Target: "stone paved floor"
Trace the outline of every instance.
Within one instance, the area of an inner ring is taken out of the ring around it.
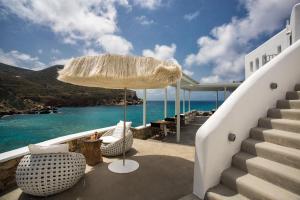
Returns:
[[[193,179],[194,155],[194,138],[197,130],[201,124],[203,119],[198,118],[193,123],[182,128],[181,136],[183,141],[179,144],[175,144],[176,136],[169,136],[162,141],[141,140],[135,139],[133,149],[126,155],[132,159],[138,161],[141,167],[138,170],[129,174],[116,174],[109,171],[107,167],[110,162],[116,158],[112,159],[104,158],[104,162],[93,167],[87,166],[86,173],[84,177],[72,188],[59,194],[48,197],[45,199],[55,200],[91,200],[95,199],[114,200],[175,200],[192,193]],[[13,200],[18,199],[22,200],[37,199],[44,199],[24,194],[18,187],[0,197],[1,200]]]

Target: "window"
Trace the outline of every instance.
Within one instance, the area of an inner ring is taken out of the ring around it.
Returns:
[[[281,46],[280,44],[277,48],[277,52],[278,54],[281,53],[282,49],[281,50]]]
[[[255,62],[256,64],[256,69],[260,68],[259,67],[259,58],[256,58]]]
[[[250,72],[253,72],[253,61],[251,61],[250,64]]]
[[[267,57],[265,53],[262,57],[262,65],[263,65],[267,63]]]

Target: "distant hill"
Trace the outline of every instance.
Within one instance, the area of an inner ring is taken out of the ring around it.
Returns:
[[[113,105],[122,104],[123,100],[123,90],[116,90],[97,88],[93,88],[77,86],[61,82],[56,79],[58,75],[57,71],[63,67],[62,65],[57,65],[38,71],[34,71],[16,67],[0,63],[0,114],[19,113],[27,112],[33,109],[40,109],[46,106],[84,106],[107,105]],[[137,97],[135,91],[128,91],[128,97],[129,104],[136,104],[141,102]]]

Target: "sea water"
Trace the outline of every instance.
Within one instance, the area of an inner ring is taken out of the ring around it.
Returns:
[[[31,144],[40,142],[62,136],[89,130],[111,126],[115,125],[119,120],[123,120],[124,114],[123,106],[96,106],[94,107],[70,107],[58,108],[58,113],[52,114],[28,115],[14,115],[5,117],[0,119],[0,153],[11,150]],[[164,113],[164,101],[147,101],[147,123],[149,123],[156,120],[163,119]],[[131,105],[127,107],[127,121],[131,121],[133,122],[132,126],[137,126],[142,125],[143,116],[143,105]],[[191,101],[191,109],[206,111],[211,110],[215,108],[215,102],[211,101]],[[168,116],[174,116],[175,105],[174,101],[168,101]],[[188,109],[188,102],[186,102],[185,108]],[[181,103],[181,111],[182,109],[182,101]]]

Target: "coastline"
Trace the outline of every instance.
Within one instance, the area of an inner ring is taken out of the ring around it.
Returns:
[[[101,104],[97,104],[87,105],[86,104],[82,105],[77,105],[75,106],[71,104],[69,105],[60,105],[50,106],[38,104],[36,103],[32,104],[31,108],[24,109],[20,109],[4,107],[3,104],[0,108],[0,119],[5,117],[6,116],[16,115],[29,114],[44,114],[57,113],[57,109],[61,107],[81,107],[100,106],[123,106],[125,101],[121,100],[116,100],[114,99],[109,102],[105,102]],[[142,99],[136,98],[138,99],[132,99],[128,101],[127,100],[127,105],[139,105],[143,103]]]

